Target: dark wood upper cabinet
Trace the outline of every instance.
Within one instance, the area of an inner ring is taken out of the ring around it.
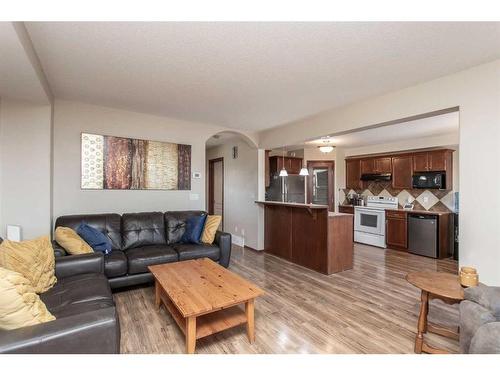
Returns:
[[[371,174],[375,173],[375,159],[371,158],[367,159],[361,159],[360,162],[360,166],[361,174]]]
[[[413,155],[413,171],[416,172],[424,172],[428,171],[428,153],[418,153]]]
[[[288,165],[289,163],[287,170],[289,174],[299,174],[302,167],[303,161],[303,159],[301,158],[288,158]]]
[[[302,169],[303,159],[301,158],[293,157],[271,156],[269,159],[270,171],[270,175],[277,173],[279,173],[281,169],[285,168],[288,174],[299,174],[301,167]]]
[[[451,190],[453,182],[453,150],[448,149],[420,152],[411,152],[373,157],[350,159],[346,159],[346,188],[357,189],[365,187],[369,184],[369,181],[364,183],[360,180],[361,174],[375,174],[392,173],[392,186],[396,189],[412,189],[412,175],[416,172],[437,172],[442,171],[446,172],[446,182],[445,189]]]
[[[412,162],[413,160],[411,155],[407,155],[405,156],[396,156],[392,158],[392,187],[400,189],[411,189],[412,187],[413,164]]]
[[[392,158],[390,157],[384,157],[380,158],[376,158],[375,161],[375,173],[391,173],[392,171]]]
[[[346,159],[346,188],[351,189],[361,189],[362,185],[361,186],[360,173],[360,159]]]
[[[413,168],[415,172],[440,171],[444,171],[448,172],[452,167],[452,150],[438,150],[436,151],[432,151],[414,154],[413,157]]]
[[[438,151],[436,152],[429,152],[428,155],[428,170],[431,171],[447,171],[447,159],[448,153],[445,151]]]

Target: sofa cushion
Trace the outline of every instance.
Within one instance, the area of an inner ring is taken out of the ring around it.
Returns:
[[[202,216],[207,214],[203,211],[196,211],[169,211],[165,212],[164,217],[165,224],[166,230],[166,239],[168,244],[178,243],[184,234],[186,222],[188,218],[195,216]]]
[[[123,214],[122,219],[122,227],[123,249],[127,249],[151,245],[166,245],[165,229],[165,225],[162,212],[146,212],[144,213],[131,213]]]
[[[174,262],[178,260],[178,254],[173,248],[167,245],[152,245],[148,246],[145,246],[129,249],[125,251],[128,261],[128,274],[136,274],[149,272],[147,267],[151,265]]]
[[[52,246],[48,236],[44,236],[33,240],[19,241],[21,242],[5,240],[0,245],[0,266],[20,273],[29,280],[36,293],[42,293],[49,289],[56,283],[55,268],[55,258]]]
[[[121,223],[121,216],[117,214],[91,214],[87,215],[67,215],[58,217],[55,223],[55,228],[61,226],[68,227],[76,231],[81,222],[84,221],[89,225],[97,229],[102,233],[107,235],[111,241],[113,251],[114,250],[121,250],[122,246]]]
[[[182,243],[187,243],[200,244],[200,241],[206,219],[206,215],[201,216],[194,216],[187,219],[186,222],[185,232],[180,241]]]
[[[108,280],[103,274],[88,273],[68,277],[60,279],[54,287],[40,296],[50,312],[57,318],[73,315],[95,310],[114,306],[113,298],[111,292]]]
[[[175,218],[170,218],[166,224],[167,225],[166,229],[167,239],[168,244],[170,244],[179,243],[185,232],[186,225],[186,221]]]
[[[124,252],[119,250],[116,250],[104,256],[104,272],[107,277],[116,277],[124,275],[127,273],[127,258]]]
[[[112,250],[112,246],[111,241],[107,234],[103,233],[98,229],[91,226],[84,222],[82,222],[77,229],[77,234],[82,237],[84,241],[88,243],[92,248],[95,251],[101,252],[105,254],[109,254]]]
[[[202,243],[211,244],[213,243],[215,239],[215,235],[221,222],[222,218],[222,216],[218,215],[207,215],[204,226],[202,235],[201,240]]]
[[[92,253],[93,251],[92,247],[79,236],[73,229],[61,226],[56,228],[55,233],[55,239],[58,244],[65,249],[66,252],[72,255],[75,255],[88,253]]]
[[[204,244],[174,244],[173,246],[179,255],[179,261],[201,258],[206,257],[211,259],[215,261],[219,260],[220,256],[220,251],[218,247],[214,245]]]
[[[55,317],[51,314],[35,292],[28,279],[17,272],[0,267],[0,330],[7,330],[44,323],[55,319]]]

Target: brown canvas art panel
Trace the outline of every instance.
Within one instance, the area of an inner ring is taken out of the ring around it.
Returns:
[[[81,172],[81,189],[130,189],[191,190],[191,146],[166,142],[142,140],[82,133],[81,144],[82,159]]]

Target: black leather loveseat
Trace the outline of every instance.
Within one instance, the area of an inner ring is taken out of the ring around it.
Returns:
[[[40,295],[48,310],[55,316],[56,320],[31,326],[23,327],[11,330],[0,330],[0,353],[38,353],[53,354],[100,353],[114,354],[120,352],[120,327],[116,310],[108,280],[104,275],[104,256],[99,253],[95,253],[56,258],[55,267],[57,282],[52,288]]]
[[[218,231],[213,245],[201,244],[187,244],[179,243],[180,236],[183,232],[186,220],[192,215],[206,215],[204,211],[170,211],[164,213],[158,212],[126,213],[122,215],[114,214],[73,215],[59,217],[55,223],[55,227],[64,226],[76,230],[79,224],[83,221],[99,230],[110,238],[113,250],[110,254],[104,256],[104,272],[108,279],[111,288],[116,288],[150,282],[153,278],[147,267],[151,265],[207,257],[218,262],[225,267],[229,265],[231,250],[231,235]],[[66,252],[58,244],[54,243],[56,257],[66,256]]]

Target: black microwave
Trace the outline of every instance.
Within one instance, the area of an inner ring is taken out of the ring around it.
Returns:
[[[446,172],[422,172],[420,173],[415,173],[412,177],[412,187],[416,189],[445,189],[446,185]]]

